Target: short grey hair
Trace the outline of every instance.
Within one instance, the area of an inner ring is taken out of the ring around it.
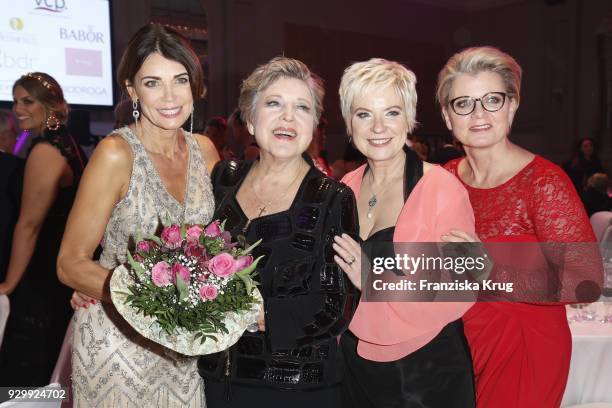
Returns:
[[[308,87],[314,102],[314,126],[317,126],[323,110],[324,87],[321,78],[309,70],[309,68],[302,62],[295,59],[284,57],[275,57],[265,64],[259,66],[242,82],[240,95],[238,102],[238,107],[241,113],[241,119],[246,122],[253,123],[255,115],[255,110],[258,96],[273,83],[280,78],[291,78],[303,81]]]

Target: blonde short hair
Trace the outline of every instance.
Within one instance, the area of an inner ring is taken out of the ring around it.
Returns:
[[[373,58],[367,61],[353,63],[345,70],[341,80],[339,91],[342,115],[346,124],[348,135],[352,133],[351,119],[352,113],[352,105],[355,97],[365,94],[375,88],[392,87],[401,98],[408,127],[408,132],[412,132],[417,125],[416,116],[417,97],[416,88],[416,75],[400,63],[379,58]]]
[[[281,78],[288,78],[302,80],[308,87],[314,102],[314,126],[317,126],[323,110],[324,87],[321,78],[309,70],[309,68],[302,62],[295,59],[284,57],[275,57],[265,64],[259,66],[242,82],[240,95],[238,102],[238,108],[241,113],[241,118],[244,122],[253,123],[255,115],[256,104],[259,94],[269,87],[272,83]]]
[[[451,91],[454,79],[459,75],[466,74],[474,76],[482,72],[492,72],[498,74],[501,78],[505,87],[505,91],[509,97],[514,98],[518,103],[520,100],[520,93],[522,73],[521,67],[513,57],[497,48],[488,46],[469,48],[462,50],[451,57],[438,75],[438,81],[436,95],[436,99],[441,107],[449,105]]]

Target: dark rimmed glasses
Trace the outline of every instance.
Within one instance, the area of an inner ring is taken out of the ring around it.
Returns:
[[[475,98],[467,96],[462,96],[452,99],[449,104],[452,110],[458,115],[469,115],[475,110],[476,102],[480,101],[482,108],[489,112],[495,112],[501,109],[504,105],[507,94],[503,92],[489,92],[479,98]]]

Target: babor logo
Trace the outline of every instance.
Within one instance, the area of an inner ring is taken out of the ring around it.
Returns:
[[[35,10],[43,10],[57,13],[62,12],[66,10],[66,0],[34,0],[36,4]]]
[[[88,30],[87,30],[60,28],[59,31],[60,39],[65,39],[83,42],[96,43],[104,43],[104,36],[102,32],[98,32],[94,31],[90,26]]]
[[[16,31],[21,31],[23,28],[23,21],[18,17],[14,17],[9,20],[9,24],[12,29]]]

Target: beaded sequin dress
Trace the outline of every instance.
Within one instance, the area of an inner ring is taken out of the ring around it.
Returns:
[[[142,337],[123,320],[110,303],[99,303],[86,309],[82,308],[75,313],[72,364],[73,398],[75,407],[205,407],[205,402],[203,382],[197,372],[196,359],[180,355]],[[143,146],[132,131],[127,127],[115,131],[129,143],[133,153],[133,166],[127,194],[114,208],[105,231],[100,264],[107,269],[112,269],[126,261],[126,254],[129,238],[139,231],[145,234],[155,233],[160,218],[170,217],[170,221],[205,224],[210,222],[214,209],[214,200],[209,176],[197,142],[191,134],[184,133],[189,152],[189,158],[186,191],[183,203],[178,202],[165,188]]]

